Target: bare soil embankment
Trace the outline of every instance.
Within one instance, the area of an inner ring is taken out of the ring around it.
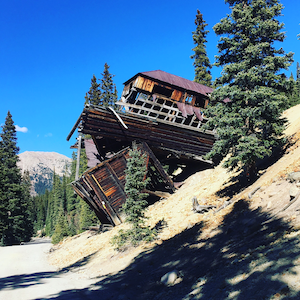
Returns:
[[[240,179],[236,173],[227,171],[220,166],[215,168],[197,173],[187,179],[182,187],[167,199],[163,199],[149,207],[147,212],[149,225],[163,224],[157,240],[153,243],[141,245],[123,252],[117,252],[110,245],[110,240],[125,224],[119,226],[110,231],[96,235],[88,232],[67,239],[58,245],[54,246],[49,258],[51,263],[61,268],[66,268],[90,278],[99,278],[99,283],[90,289],[103,299],[298,299],[300,291],[300,230],[300,219],[297,201],[291,205],[289,192],[292,185],[285,177],[291,172],[300,170],[300,105],[285,111],[284,116],[290,121],[285,134],[292,139],[293,143],[279,160],[261,172],[260,178],[244,189],[240,191]],[[202,214],[195,214],[191,209],[194,195],[200,204],[220,206],[227,200],[233,200],[231,204],[217,212],[212,211]],[[159,283],[162,275],[175,269],[179,270],[181,275],[172,287],[166,287]]]

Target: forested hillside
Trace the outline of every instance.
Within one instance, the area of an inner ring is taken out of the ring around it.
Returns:
[[[94,212],[91,211],[88,205],[75,194],[69,183],[75,180],[76,162],[77,160],[74,152],[71,167],[71,175],[69,176],[63,175],[62,180],[59,175],[54,173],[53,178],[53,186],[51,191],[46,190],[45,194],[33,197],[34,209],[35,231],[41,230],[42,235],[52,236],[53,243],[59,242],[64,237],[76,234],[83,231],[89,226],[98,222]],[[79,174],[82,174],[87,168],[87,159],[84,151],[82,149],[80,163]]]

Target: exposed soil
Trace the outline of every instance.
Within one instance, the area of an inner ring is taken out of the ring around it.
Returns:
[[[49,257],[50,262],[57,267],[80,273],[87,278],[98,278],[99,282],[84,290],[90,298],[115,299],[300,299],[300,211],[300,198],[294,202],[290,201],[290,188],[296,184],[287,181],[287,174],[300,170],[300,105],[287,110],[283,115],[290,121],[286,133],[292,143],[284,155],[269,167],[260,171],[260,176],[255,182],[249,183],[237,173],[227,171],[220,166],[194,174],[172,195],[166,199],[162,199],[149,207],[147,213],[149,217],[148,223],[151,227],[161,225],[157,241],[121,252],[115,251],[110,244],[111,237],[127,225],[123,224],[109,231],[99,234],[88,232],[72,237],[53,247]],[[203,215],[192,212],[192,199],[195,196],[200,204],[214,205],[218,208],[228,200],[232,203],[220,210],[211,210]],[[163,275],[176,269],[180,276],[169,286],[162,285],[160,280]],[[241,188],[246,181],[249,187]]]

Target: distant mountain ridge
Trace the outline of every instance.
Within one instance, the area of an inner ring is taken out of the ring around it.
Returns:
[[[47,190],[45,189],[51,190],[53,182],[53,175],[54,171],[61,177],[66,173],[69,177],[71,170],[71,165],[72,159],[64,155],[54,152],[44,152],[26,151],[18,155],[20,160],[17,165],[21,169],[22,173],[28,169],[32,185],[31,190],[31,195],[35,196],[38,194],[42,194]]]

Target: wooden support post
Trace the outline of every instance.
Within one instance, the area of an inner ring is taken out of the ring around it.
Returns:
[[[150,157],[157,169],[160,174],[165,180],[168,185],[171,189],[173,191],[175,191],[176,190],[174,184],[172,180],[163,168],[161,164],[154,154],[150,148],[147,143],[142,143],[142,145],[146,152],[148,152]]]
[[[76,166],[75,181],[77,181],[79,177],[79,173],[80,159],[81,145],[82,139],[82,135],[83,134],[79,133],[78,141],[77,154],[77,162]]]

